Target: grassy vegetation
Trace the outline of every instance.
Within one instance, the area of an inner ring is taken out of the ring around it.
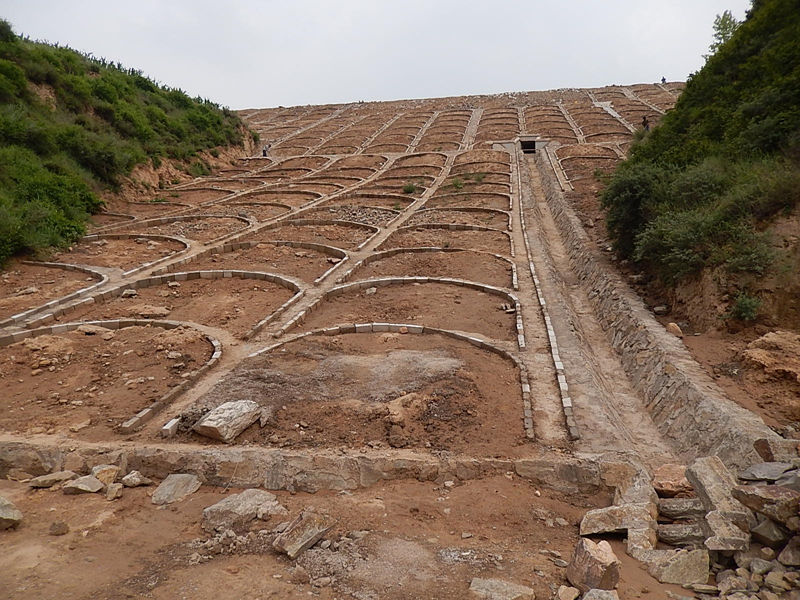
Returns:
[[[208,173],[208,165],[196,158],[198,152],[221,146],[240,145],[244,141],[242,123],[233,113],[207,100],[189,98],[183,91],[159,85],[137,71],[62,47],[33,42],[15,35],[9,23],[0,19],[0,264],[15,254],[67,244],[82,235],[87,217],[102,206],[97,192],[115,187],[137,165],[149,162],[157,168],[163,158],[184,161],[186,171],[197,176]]]
[[[610,231],[620,254],[635,261],[666,284],[673,285],[706,269],[722,267],[733,274],[762,274],[772,266],[775,257],[766,228],[771,219],[788,212],[800,202],[800,43],[800,12],[793,0],[755,0],[746,20],[689,81],[676,106],[651,133],[637,136],[629,157],[610,179],[602,195]],[[744,295],[733,310],[745,320],[759,308]]]

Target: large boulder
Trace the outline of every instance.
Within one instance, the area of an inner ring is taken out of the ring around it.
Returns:
[[[222,531],[230,529],[237,531],[247,528],[250,522],[257,518],[267,518],[276,514],[287,514],[286,509],[279,504],[275,495],[267,491],[255,489],[249,489],[237,494],[230,495],[219,502],[204,509],[202,526],[207,532]]]
[[[587,539],[582,539],[578,542],[566,571],[566,576],[568,581],[583,592],[593,589],[603,589],[610,590],[615,589],[619,581],[620,563],[608,542],[604,541],[597,543]]]
[[[255,402],[248,400],[239,400],[224,403],[209,412],[194,426],[194,430],[199,434],[228,443],[232,441],[246,429],[260,418],[262,411],[261,407]]]
[[[201,484],[200,480],[194,475],[190,474],[170,474],[155,490],[151,499],[153,504],[160,505],[173,503],[182,500],[195,492],[200,488]]]

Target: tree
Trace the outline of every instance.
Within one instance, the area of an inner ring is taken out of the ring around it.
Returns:
[[[716,53],[719,48],[730,39],[741,24],[733,15],[730,10],[726,10],[721,15],[717,13],[713,26],[714,32],[713,36],[714,40],[709,47],[710,53],[703,56],[706,60]]]

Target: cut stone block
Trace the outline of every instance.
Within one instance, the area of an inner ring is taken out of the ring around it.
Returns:
[[[486,600],[535,600],[534,590],[527,587],[497,579],[489,579],[473,578],[469,589],[473,596],[479,598]]]
[[[666,498],[658,500],[658,509],[659,515],[671,520],[692,519],[702,517],[708,512],[703,503],[699,498]]]
[[[732,496],[745,506],[779,523],[785,523],[792,517],[797,515],[800,508],[800,492],[786,487],[767,485],[754,485],[752,486],[738,486],[732,489]]]
[[[688,523],[660,524],[657,530],[658,539],[663,542],[675,546],[701,546],[705,541],[707,536],[702,526],[698,523],[694,522]]]
[[[222,531],[229,529],[236,531],[246,528],[250,522],[257,518],[268,517],[273,514],[287,514],[286,509],[279,504],[275,495],[267,491],[255,489],[249,489],[237,494],[230,495],[219,502],[204,509],[202,526],[207,532]]]
[[[587,539],[580,539],[576,547],[571,560],[566,569],[566,576],[568,581],[583,592],[593,589],[615,589],[618,583],[620,563],[607,541],[596,543]]]
[[[630,528],[642,528],[647,527],[649,523],[655,520],[657,512],[654,504],[644,503],[636,503],[591,510],[586,513],[580,524],[580,535],[584,536],[600,533],[609,533],[625,531]]]
[[[187,474],[170,474],[155,490],[152,497],[152,503],[158,505],[170,504],[182,500],[195,492],[201,487],[201,482],[195,475]]]
[[[726,516],[742,529],[747,530],[751,512],[732,496],[732,490],[737,485],[733,476],[717,456],[708,456],[696,459],[687,469],[686,474],[687,478],[693,486],[697,495],[703,502],[708,511],[717,511]]]
[[[194,430],[202,435],[228,443],[232,442],[235,438],[251,425],[258,420],[261,414],[261,407],[255,402],[248,400],[238,400],[240,401],[225,402],[208,413],[194,426]]]
[[[292,521],[284,531],[277,536],[273,542],[273,547],[278,551],[286,554],[293,559],[312,546],[324,536],[335,525],[335,521],[330,517],[306,508],[297,518]]]
[[[719,511],[710,511],[705,518],[707,529],[708,538],[705,542],[705,546],[710,550],[721,551],[730,551],[745,550],[749,548],[750,538],[750,534],[742,529],[725,514]]]

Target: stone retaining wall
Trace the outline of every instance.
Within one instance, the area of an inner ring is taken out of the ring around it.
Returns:
[[[545,153],[536,153],[535,158],[545,191],[546,200],[568,252],[572,267],[582,282],[594,307],[598,319],[620,357],[621,363],[635,388],[644,398],[646,407],[658,429],[685,462],[700,456],[716,455],[730,468],[737,471],[763,460],[754,449],[755,440],[766,439],[778,445],[783,439],[775,433],[756,415],[731,401],[705,373],[678,338],[668,333],[621,278],[605,267],[596,254],[588,237],[564,196]]]

